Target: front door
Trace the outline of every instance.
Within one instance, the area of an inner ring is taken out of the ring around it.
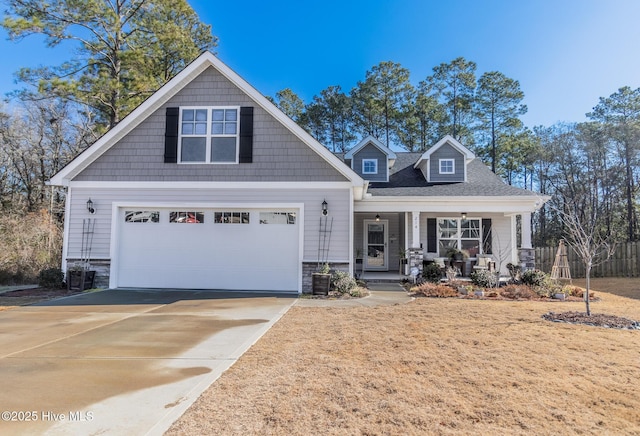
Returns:
[[[364,265],[364,270],[375,271],[373,270],[388,271],[388,220],[382,220],[376,221],[374,220],[364,220],[364,246],[365,250]]]

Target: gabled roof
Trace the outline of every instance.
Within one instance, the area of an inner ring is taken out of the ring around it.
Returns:
[[[387,155],[388,159],[395,159],[397,158],[396,154],[377,139],[370,135],[362,140],[344,155],[345,159],[352,159],[356,153],[370,143],[376,147],[386,155]]]
[[[474,153],[469,150],[458,141],[450,135],[446,135],[437,143],[424,152],[415,163],[414,168],[419,168],[423,162],[428,161],[430,155],[436,151],[441,147],[446,144],[448,144],[465,156],[465,159],[467,162],[475,159]]]
[[[368,191],[373,197],[385,196],[390,197],[488,197],[512,196],[523,197],[540,197],[538,193],[506,184],[500,177],[495,174],[478,158],[473,159],[468,165],[468,180],[464,182],[440,183],[429,183],[424,177],[421,171],[413,164],[421,154],[408,152],[398,154],[396,165],[390,170],[389,182],[385,183],[371,182]]]
[[[203,53],[134,110],[119,123],[101,137],[51,178],[49,183],[53,185],[67,186],[71,180],[152,114],[199,75],[211,66],[241,90],[268,113],[282,124],[304,143],[323,158],[350,181],[354,187],[364,187],[366,182],[356,173],[280,110],[252,86],[210,52]]]

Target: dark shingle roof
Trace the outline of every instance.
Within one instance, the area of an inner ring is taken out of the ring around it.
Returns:
[[[467,167],[467,182],[449,183],[428,183],[420,170],[413,167],[423,153],[398,152],[396,162],[390,170],[389,182],[371,182],[368,191],[373,197],[380,196],[534,196],[539,195],[534,192],[508,185],[498,176],[493,173],[481,160],[477,158],[470,162]]]

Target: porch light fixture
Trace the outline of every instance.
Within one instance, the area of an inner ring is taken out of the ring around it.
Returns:
[[[328,213],[328,204],[325,199],[324,201],[323,199],[322,206],[322,215],[326,216]]]
[[[94,204],[93,203],[90,197],[86,203],[86,205],[87,209],[90,214],[94,214],[95,212]]]
[[[464,221],[467,217],[467,216],[466,212],[462,212],[461,216]]]
[[[375,221],[380,221],[380,215],[378,214],[376,214],[375,219]]]

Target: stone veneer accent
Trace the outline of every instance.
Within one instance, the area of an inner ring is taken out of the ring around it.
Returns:
[[[312,294],[312,274],[317,272],[318,266],[318,262],[303,262],[302,291],[303,294]],[[329,262],[330,270],[333,271],[339,270],[344,271],[349,271],[349,263],[337,263]]]
[[[110,260],[90,260],[89,263],[89,270],[96,271],[94,282],[94,288],[109,288],[110,264]],[[75,266],[82,266],[83,262],[78,259],[68,259],[67,264],[67,269],[71,268]]]
[[[520,264],[523,270],[529,270],[535,268],[535,250],[532,248],[519,248],[519,256]]]

